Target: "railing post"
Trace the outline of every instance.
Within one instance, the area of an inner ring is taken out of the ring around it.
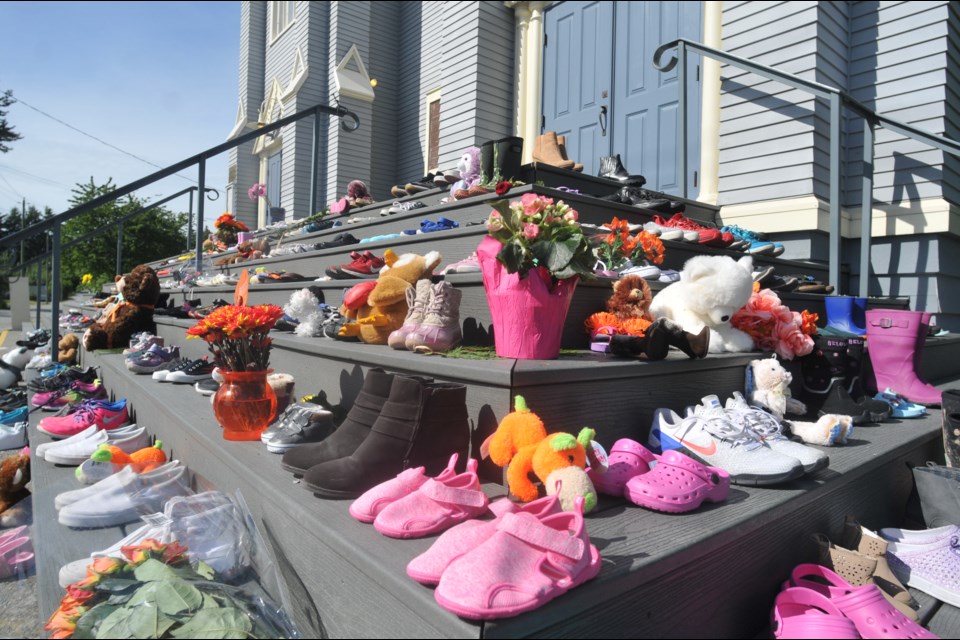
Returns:
[[[871,118],[863,118],[862,189],[861,214],[860,270],[859,289],[859,297],[868,298],[871,258],[870,253],[872,229],[872,207],[874,160],[874,124]]]
[[[122,259],[123,237],[124,224],[121,220],[117,226],[117,239],[116,262],[116,268],[115,275],[123,275],[122,266]]]
[[[52,226],[52,280],[51,337],[50,341],[52,362],[59,362],[57,346],[59,342],[59,315],[61,287],[60,281],[61,255],[61,224],[59,223]]]
[[[841,212],[841,199],[840,195],[841,185],[840,165],[841,157],[841,120],[842,112],[841,97],[839,93],[835,92],[830,95],[829,107],[830,111],[829,176],[828,190],[830,223],[829,223],[829,275],[830,282],[837,294],[841,294],[840,281]]]
[[[188,217],[187,238],[187,244],[186,249],[188,252],[192,245],[191,240],[193,224],[193,201],[194,191],[191,190],[189,193]],[[202,199],[203,195],[200,196]]]
[[[198,193],[201,194],[197,201],[197,226],[195,266],[198,273],[202,271],[203,252],[202,250],[203,238],[202,240],[204,218],[205,190],[205,168],[206,158],[202,157],[198,163]]]
[[[310,194],[309,208],[307,213],[307,217],[314,215],[317,211],[317,201],[319,162],[321,137],[320,112],[319,108],[314,110],[311,167]]]
[[[37,266],[36,283],[36,317],[35,328],[39,330],[41,319],[41,295],[40,295],[43,270],[45,261],[41,259]],[[48,240],[48,236],[45,234],[45,240]]]
[[[688,139],[687,124],[687,102],[686,69],[687,59],[686,43],[682,41],[678,43],[677,70],[678,98],[678,193],[684,198],[688,197],[687,190],[687,143]]]

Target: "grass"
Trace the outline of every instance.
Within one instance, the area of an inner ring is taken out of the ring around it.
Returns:
[[[458,347],[446,353],[436,353],[430,355],[439,355],[450,358],[460,359],[483,360],[493,360],[498,359],[494,347],[470,346],[465,347]],[[560,357],[577,357],[587,355],[590,353],[581,350],[567,349],[561,349],[560,353]]]

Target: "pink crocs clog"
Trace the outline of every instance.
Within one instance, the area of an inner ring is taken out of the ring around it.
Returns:
[[[653,510],[670,513],[682,513],[697,509],[704,501],[721,502],[728,496],[730,488],[730,474],[721,468],[706,466],[675,450],[669,450],[657,457],[657,462],[649,472],[634,477],[627,482],[623,495],[634,504]]]
[[[860,638],[856,625],[842,614],[825,596],[806,588],[792,587],[781,592],[776,598],[771,617],[771,628],[776,639],[801,639],[820,638],[853,639]]]
[[[390,504],[412,493],[421,487],[429,478],[425,474],[425,467],[417,467],[405,470],[392,479],[382,483],[370,489],[354,501],[349,508],[350,515],[360,522],[367,523],[373,523],[379,513]],[[446,468],[435,478],[442,482],[452,478],[456,475],[455,466],[458,459],[458,454],[454,453],[451,457]]]
[[[647,473],[650,469],[650,465],[655,459],[655,455],[642,445],[633,440],[624,438],[617,441],[613,446],[608,457],[606,470],[591,467],[587,472],[597,491],[604,494],[619,497],[624,496],[624,489],[628,481],[638,475]]]
[[[451,563],[444,572],[435,591],[435,600],[444,608],[464,618],[486,620],[509,617],[535,609],[597,575],[601,568],[600,553],[590,542],[582,516],[582,500],[578,500],[578,508],[572,512],[564,512],[539,519],[529,513],[507,513],[496,523],[496,532],[481,545]]]
[[[481,489],[476,471],[478,464],[472,457],[467,463],[467,472],[444,479],[429,478],[415,491],[383,508],[374,520],[374,527],[383,535],[396,538],[412,538],[426,536],[441,532],[465,520],[477,517],[487,511],[488,499]]]
[[[407,567],[407,573],[413,580],[426,585],[435,585],[439,582],[443,572],[453,561],[476,548],[496,533],[498,522],[508,513],[527,513],[539,519],[562,512],[558,496],[554,495],[538,499],[526,504],[518,504],[506,498],[491,503],[488,509],[497,516],[493,521],[468,520],[443,533],[427,551],[411,560]]]
[[[801,587],[814,591],[828,599],[842,614],[853,622],[862,638],[892,639],[921,638],[934,638],[938,637],[907,617],[886,600],[877,585],[871,583],[856,588],[831,570],[823,566],[812,564],[801,564],[794,569],[789,580],[784,585],[784,589],[791,587]]]

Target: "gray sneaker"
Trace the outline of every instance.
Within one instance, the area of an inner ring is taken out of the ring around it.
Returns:
[[[267,446],[268,451],[275,453],[283,453],[292,448],[301,444],[319,442],[331,434],[336,427],[331,412],[314,403],[298,402],[289,406],[279,418],[261,435],[261,439]]]

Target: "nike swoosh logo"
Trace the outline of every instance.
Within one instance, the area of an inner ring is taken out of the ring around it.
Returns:
[[[102,418],[103,427],[110,428],[108,427],[124,417],[124,413],[119,413],[111,417],[106,417],[106,416]]]
[[[716,442],[711,441],[709,447],[702,447],[678,437],[678,441],[684,446],[692,450],[693,451],[705,456],[711,456],[715,454],[717,450]]]

